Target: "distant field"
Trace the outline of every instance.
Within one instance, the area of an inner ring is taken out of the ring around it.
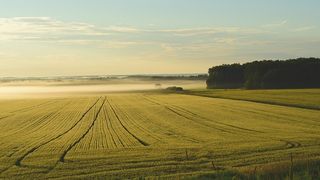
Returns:
[[[271,104],[289,106],[306,108],[313,109],[320,109],[320,89],[303,89],[281,90],[230,90],[214,89],[210,90],[204,89],[198,90],[192,90],[187,92],[190,94],[209,97],[222,98],[232,99],[239,100],[244,100],[258,102]]]
[[[59,179],[82,178],[118,178],[161,177],[174,178],[218,172],[222,170],[235,170],[252,169],[272,163],[288,162],[291,153],[297,158],[301,159],[316,160],[320,158],[320,111],[308,109],[273,105],[253,102],[175,94],[147,93],[110,93],[85,96],[71,97],[8,100],[0,100],[0,178],[26,179],[45,178]],[[312,93],[303,95],[301,90],[295,90],[292,94],[284,92],[279,94],[279,98],[275,98],[272,91],[263,93],[259,91],[219,91],[214,90],[206,92],[193,91],[202,95],[244,99],[256,97],[260,100],[297,105],[298,101],[304,106],[318,107],[318,100],[319,90],[302,90]],[[296,99],[284,99],[285,94]]]

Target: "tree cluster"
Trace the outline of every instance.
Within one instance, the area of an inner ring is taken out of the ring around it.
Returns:
[[[320,58],[299,58],[297,59],[292,59],[283,61],[279,60],[275,61],[270,60],[258,61],[242,64],[236,64],[216,66],[209,69],[209,76],[207,80],[207,88],[226,88],[224,89],[232,88],[261,89],[272,89],[295,88],[320,88]]]

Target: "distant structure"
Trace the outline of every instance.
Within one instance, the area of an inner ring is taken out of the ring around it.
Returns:
[[[179,92],[183,92],[185,90],[181,87],[174,86],[166,88],[166,90],[171,91]]]
[[[160,83],[156,83],[158,84],[155,84],[155,87],[158,89],[162,89],[162,85]]]

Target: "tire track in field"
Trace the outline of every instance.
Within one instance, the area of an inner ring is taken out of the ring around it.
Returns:
[[[16,128],[17,130],[8,134],[8,133],[4,136],[3,137],[11,136],[15,134],[24,134],[26,129],[33,128],[35,128],[44,121],[50,117],[51,117],[56,114],[64,107],[71,103],[65,102],[63,103],[63,107],[60,107],[60,110],[54,111],[58,108],[54,108],[50,107],[51,109],[49,110],[53,113],[43,115],[42,113],[38,114],[39,113],[33,113],[36,114],[36,117],[32,117],[28,119],[26,119],[22,122],[18,124],[23,127],[19,128]],[[30,110],[40,107],[46,104],[51,104],[58,101],[53,100],[51,101],[46,101],[46,102],[35,106],[27,107],[28,108],[32,108]],[[19,114],[15,113],[4,117],[4,119],[10,117],[14,116],[16,115],[21,115]],[[24,113],[28,111],[28,110],[23,110],[25,111],[21,113]],[[20,110],[18,110],[14,112],[20,112]],[[19,116],[18,119],[21,119],[21,117]],[[11,113],[15,111],[10,112]],[[24,109],[26,109],[25,107]],[[0,119],[1,121],[1,117]],[[52,112],[53,111],[55,112]],[[23,133],[20,133],[21,132]]]
[[[0,120],[5,119],[12,116],[13,115],[7,115],[9,116],[0,117]]]
[[[195,117],[201,118],[201,119],[214,122],[218,124],[226,126],[240,130],[248,131],[250,132],[263,133],[265,132],[250,129],[244,128],[237,126],[225,123],[219,122],[213,120],[202,116],[192,112],[186,109],[179,106],[177,106],[173,105],[173,107],[174,107],[181,110],[182,111],[183,111],[190,114]]]
[[[178,135],[177,133],[170,130],[167,130],[168,133],[169,131],[169,135],[173,134],[177,134],[177,135],[182,137],[184,140],[189,141],[195,143],[199,143],[200,141],[191,137],[186,136],[180,133]],[[159,106],[165,107],[166,110],[168,108],[164,105],[157,102],[151,100],[144,95],[140,96],[148,102]],[[194,120],[192,120],[190,121],[194,122]],[[173,112],[173,113],[177,114],[174,112]],[[191,119],[187,118],[189,120]],[[168,135],[167,132],[166,135]],[[180,116],[179,114],[178,116]],[[183,118],[185,118],[184,116]]]
[[[293,141],[291,141],[270,137],[270,139],[272,139],[276,141],[280,141],[285,143],[287,148],[290,149],[294,148],[298,148],[301,147],[301,143]],[[245,130],[247,131],[251,131],[259,133],[263,133],[265,132],[253,130],[239,127],[223,123],[217,122],[216,123],[232,127],[239,129]],[[203,117],[192,112],[188,110],[178,106],[174,106],[192,114],[205,120],[210,120],[210,119]],[[261,138],[266,139],[265,137],[259,136],[255,136],[253,137],[257,137]],[[251,136],[253,136],[252,134]]]
[[[116,132],[116,131],[113,126],[111,120],[110,115],[108,115],[108,112],[106,108],[105,107],[106,113],[105,111],[106,118],[105,116],[106,120],[106,122],[109,118],[110,127],[109,129],[108,122],[107,123],[107,127],[110,133],[111,137],[113,141],[113,143],[115,146],[116,149],[118,146],[111,132],[112,130],[115,135],[117,139],[120,143],[122,146],[123,147],[125,147],[125,145],[122,141],[122,140]]]
[[[85,111],[85,112],[75,124],[67,130],[59,135],[39,145],[33,148],[27,152],[19,158],[16,160],[15,165],[19,167],[23,166],[22,165],[21,162],[28,156],[34,152],[38,149],[42,147],[59,138],[66,134],[78,125],[82,120],[89,112],[99,101],[102,98],[100,97],[93,105],[89,107],[87,111]]]
[[[68,102],[66,102],[57,110],[48,114],[42,115],[34,119],[34,121],[30,122],[30,119],[27,121],[31,123],[28,123],[24,122],[21,124],[26,124],[21,128],[19,128],[15,131],[5,135],[6,136],[2,136],[2,138],[9,137],[18,134],[24,134],[29,131],[34,132],[40,129],[44,126],[46,126],[47,125],[43,122],[46,120],[54,116],[58,116],[64,107],[65,107],[72,103],[72,101]],[[13,116],[12,114],[11,116]]]
[[[161,138],[159,136],[154,134],[149,130],[136,121],[135,118],[131,117],[130,118],[130,113],[129,113],[125,110],[121,109],[117,104],[114,104],[115,108],[117,108],[120,113],[129,121],[127,122],[132,124],[132,125],[136,127],[136,129],[142,132],[143,132],[154,139],[154,140],[161,141]],[[145,117],[144,117],[144,119],[149,119]],[[140,116],[137,117],[140,118]],[[149,121],[151,121],[150,119]]]
[[[115,116],[116,116],[116,118],[124,129],[126,129],[124,130],[128,133],[141,144],[144,146],[148,146],[151,145],[147,143],[142,140],[135,135],[127,129],[127,127],[125,126],[116,112],[114,108],[111,104],[109,100],[107,98],[107,102]]]
[[[13,111],[7,112],[11,115],[3,116],[5,117],[0,117],[0,120],[5,119],[12,116],[16,115],[17,112],[24,112],[40,107],[44,105],[54,103],[52,102],[56,100],[50,100],[52,101],[47,101],[43,103],[36,105],[28,107],[23,108]]]
[[[21,165],[21,161],[26,157],[29,155],[25,155],[29,152],[32,151],[32,152],[36,150],[32,150],[35,148],[32,149],[22,156],[16,160],[16,161],[14,165],[10,165],[2,170],[0,171],[0,175],[1,174],[13,167],[15,165],[18,167],[27,167],[29,166],[25,166]],[[60,109],[56,111],[49,114],[45,115],[39,119],[40,121],[40,122],[51,117],[60,111],[62,110]],[[14,151],[7,156],[7,157],[11,157],[20,150],[14,150]]]
[[[88,134],[95,124],[102,109],[106,101],[106,96],[103,101],[101,106],[100,106],[98,111],[95,116],[94,119],[89,127],[83,135],[77,140],[66,149],[62,154],[59,159],[59,163],[60,162],[64,163],[65,161],[65,157],[69,151],[73,148],[79,143],[80,143],[81,140],[85,138],[87,134]]]
[[[298,142],[285,140],[271,137],[268,138],[271,139],[277,141],[284,142],[286,147],[287,147],[287,149],[297,148],[301,147],[301,143]],[[223,123],[217,122],[216,123],[235,128],[244,130],[248,131],[252,131],[258,133],[263,133],[265,132],[253,130],[239,127]],[[203,117],[192,112],[181,107],[178,106],[174,106],[181,109],[185,111],[191,113],[189,114],[194,114],[196,116],[205,120],[209,120],[210,122],[210,119]],[[253,135],[249,133],[250,135],[250,136],[254,137],[258,137],[264,139],[269,139],[267,138],[262,136]]]
[[[219,131],[227,133],[231,133],[233,134],[234,132],[228,130],[215,127],[209,126],[207,126],[207,125],[194,120],[195,119],[193,119],[178,112],[172,108],[164,104],[161,104],[148,97],[143,96],[145,97],[144,98],[148,101],[152,103],[163,107],[173,113],[179,116],[189,120],[195,123],[205,127],[207,128],[211,128]]]
[[[50,104],[55,102],[57,100],[49,100],[51,101],[47,101],[43,103],[36,105],[23,108],[13,111],[9,112],[10,113],[24,112],[27,111],[40,107],[44,105]]]
[[[108,127],[107,121],[106,118],[105,106],[104,105],[102,112],[102,116],[105,118],[101,118],[97,128],[99,128],[98,133],[99,131],[99,135],[105,137],[105,141],[102,137],[101,139],[103,140],[99,142],[97,142],[97,146],[96,149],[100,148],[100,144],[101,145],[103,149],[107,149],[110,148],[108,144],[109,140],[107,137],[112,138],[109,132]],[[95,139],[100,139],[99,136]],[[112,143],[112,140],[109,141]]]
[[[37,119],[34,123],[26,125],[24,128],[20,129],[19,130],[15,132],[10,135],[6,135],[9,136],[11,136],[15,134],[19,134],[21,131],[24,132],[25,132],[26,129],[31,128],[32,128],[32,132],[35,132],[40,129],[47,124],[43,124],[44,121],[53,117],[54,116],[58,115],[61,110],[62,112],[62,109],[70,104],[72,102],[69,102],[67,103],[61,108],[56,111],[52,112],[48,114],[46,114],[40,118]],[[12,157],[14,154],[18,152],[18,150],[17,150],[12,153],[7,157]],[[5,135],[4,137],[6,137]]]
[[[301,147],[301,143],[293,141],[291,141],[280,139],[273,137],[266,137],[255,135],[249,134],[251,133],[247,133],[245,134],[254,137],[256,137],[264,139],[271,139],[277,141],[284,142],[286,145],[287,149],[297,148]],[[171,109],[167,106],[158,102],[155,100],[149,97],[144,96],[145,99],[148,100],[148,101],[160,106],[164,106],[165,107],[173,112],[174,112],[181,116],[190,120],[192,120],[192,119],[185,116],[180,113],[178,113],[175,111]],[[198,115],[190,111],[178,106],[174,106],[181,109],[203,119],[213,121],[211,120],[206,118]],[[225,125],[226,126],[230,126],[234,128],[241,129],[243,129],[240,127],[239,127],[227,124],[214,121],[215,122],[219,124]],[[260,134],[265,132],[259,131],[258,131],[247,129],[244,128],[243,130],[250,131],[252,131],[260,133]],[[233,133],[232,131],[231,133]]]
[[[168,106],[155,102],[153,102],[159,105],[166,106],[169,110],[178,112],[172,109],[174,108],[190,115],[194,117],[202,119],[207,121],[216,123],[217,124],[233,128],[234,129],[246,131],[259,133],[263,133],[265,132],[250,129],[244,128],[229,124],[216,121],[213,120],[202,116],[197,114],[182,107],[174,105],[170,105],[172,106],[171,108]],[[149,97],[148,98],[149,100],[156,101],[158,101],[154,99]],[[182,115],[181,113],[178,114]],[[184,114],[183,117],[185,117]]]
[[[280,141],[286,143],[286,146],[288,149],[297,148],[301,147],[301,143],[298,142],[285,140],[271,137],[269,138],[272,139],[276,141]],[[220,124],[236,128],[248,131],[251,131],[259,133],[264,133],[266,132],[259,131],[243,128],[236,126],[231,125],[223,123],[218,122],[216,123]],[[194,115],[206,120],[210,120],[210,119],[200,116],[190,111],[178,106],[176,106],[176,107],[181,109],[192,114],[194,114]],[[254,137],[264,138],[262,139],[267,139],[267,138],[260,136],[256,136]],[[252,134],[251,136],[253,136]]]

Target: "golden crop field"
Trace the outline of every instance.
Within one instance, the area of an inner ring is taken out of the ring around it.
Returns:
[[[300,158],[320,159],[320,110],[315,110],[258,103],[244,101],[212,98],[179,94],[143,93],[111,93],[98,95],[31,99],[0,100],[0,178],[25,179],[50,178],[50,179],[95,178],[109,179],[114,178],[145,178],[158,177],[173,178],[184,177],[188,175],[212,173],[225,169],[249,169],[269,164],[288,161],[290,153]]]
[[[320,110],[320,89],[295,89],[265,90],[267,89],[259,90],[254,90],[232,89],[197,89],[188,91],[189,94],[197,95],[207,97],[224,98],[238,100],[243,100],[255,102],[266,103],[270,104],[297,107],[312,109]]]

